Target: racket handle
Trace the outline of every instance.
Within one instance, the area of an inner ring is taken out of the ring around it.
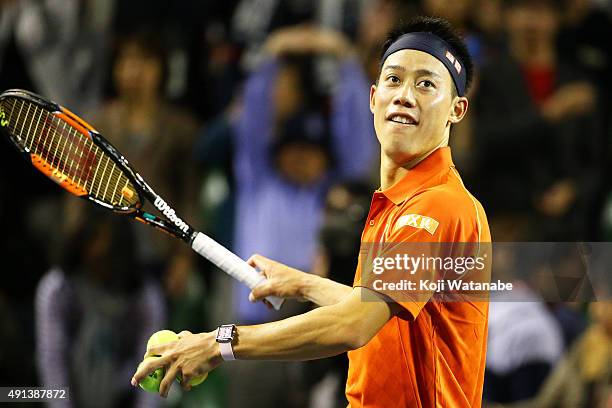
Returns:
[[[196,252],[210,261],[232,277],[245,284],[252,289],[267,279],[259,273],[239,257],[203,233],[198,232],[192,243],[192,249]],[[285,299],[275,296],[270,296],[265,299],[278,311],[282,305]]]

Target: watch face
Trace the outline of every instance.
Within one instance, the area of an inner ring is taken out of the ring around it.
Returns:
[[[228,342],[232,340],[233,338],[233,332],[234,326],[230,325],[226,326],[220,326],[217,335],[217,341],[220,342]]]

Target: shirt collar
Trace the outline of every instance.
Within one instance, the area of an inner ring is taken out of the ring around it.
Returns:
[[[423,188],[438,184],[439,176],[446,174],[449,168],[454,167],[452,160],[450,147],[442,147],[437,149],[411,169],[408,172],[405,176],[390,187],[385,190],[378,190],[396,205],[399,205]]]

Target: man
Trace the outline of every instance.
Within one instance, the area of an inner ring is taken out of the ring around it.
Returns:
[[[604,155],[606,144],[597,90],[585,74],[558,52],[559,41],[558,34],[562,21],[563,2],[556,0],[509,0],[504,2],[503,13],[508,50],[493,57],[480,69],[478,93],[472,106],[472,117],[475,121],[475,155],[478,159],[477,169],[486,169],[489,177],[479,177],[474,186],[482,200],[487,203],[494,232],[500,231],[504,240],[549,241],[568,241],[595,240],[600,221],[597,215],[605,172]],[[512,229],[519,238],[507,236]],[[604,89],[603,84],[597,83],[599,89]]]
[[[148,373],[161,366],[168,367],[160,387],[160,395],[165,396],[175,376],[182,373],[184,381],[213,369],[227,359],[307,360],[328,357],[348,351],[350,363],[346,392],[350,407],[480,407],[485,360],[488,305],[482,302],[431,302],[390,299],[362,286],[360,265],[352,288],[323,278],[301,272],[255,254],[248,263],[262,270],[269,280],[252,292],[252,301],[270,295],[307,299],[321,307],[304,314],[280,321],[256,326],[224,327],[215,332],[194,334],[183,332],[179,341],[152,348],[148,351],[162,357],[144,364],[135,374],[131,384],[136,385]],[[465,95],[471,80],[472,66],[464,45],[443,19],[420,18],[392,35],[385,44],[378,81],[370,90],[370,105],[381,150],[381,189],[375,192],[361,242],[489,242],[490,238],[486,217],[480,205],[464,187],[453,165],[447,145],[451,125],[459,122],[467,113],[468,101]],[[404,215],[431,222],[402,222]],[[365,295],[380,297],[381,301],[362,301]]]
[[[236,218],[233,249],[237,255],[245,259],[259,251],[302,270],[310,270],[316,249],[316,233],[321,226],[324,198],[332,181],[347,178],[362,177],[368,173],[377,153],[373,127],[369,115],[367,98],[370,84],[364,74],[350,42],[342,34],[332,31],[303,26],[293,26],[272,33],[264,45],[262,64],[246,79],[240,117],[233,129],[234,170],[236,189]],[[248,288],[236,281],[236,312],[241,322],[253,324],[276,320],[282,315],[274,313],[261,306],[248,303]],[[316,60],[324,56],[331,57],[339,64],[336,71],[338,80],[331,87],[316,87]],[[330,104],[329,114],[325,113],[321,106]],[[288,316],[289,307],[282,312],[284,317]],[[267,234],[260,234],[264,227]]]

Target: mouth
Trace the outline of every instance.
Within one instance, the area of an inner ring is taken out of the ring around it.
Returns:
[[[390,121],[398,124],[410,126],[414,126],[418,125],[418,121],[411,116],[411,115],[403,113],[391,113],[386,119]]]

